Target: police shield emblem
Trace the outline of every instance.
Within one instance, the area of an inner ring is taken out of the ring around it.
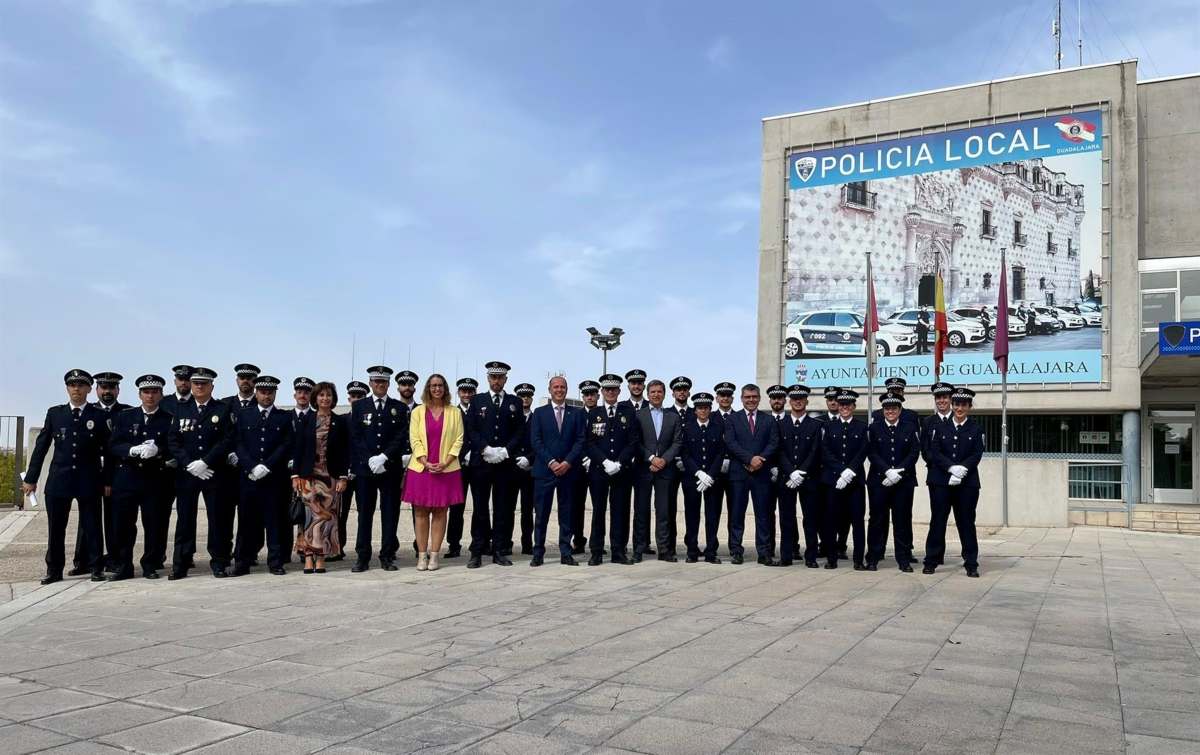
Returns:
[[[90,430],[94,429],[95,424],[93,420],[88,420],[86,423],[86,427],[89,431]]]
[[[1173,324],[1162,328],[1162,334],[1167,343],[1173,348],[1178,347],[1183,340],[1186,333],[1186,329],[1184,325],[1180,324]]]
[[[219,415],[213,415],[211,418],[211,422],[214,424],[218,424],[219,420]]]
[[[802,181],[807,182],[815,170],[817,165],[817,160],[813,157],[804,157],[797,160],[795,164],[795,170],[798,178]]]
[[[397,415],[397,410],[393,407],[391,410],[391,414],[393,417]]]

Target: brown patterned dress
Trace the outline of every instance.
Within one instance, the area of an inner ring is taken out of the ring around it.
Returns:
[[[298,527],[295,550],[299,554],[307,556],[330,556],[338,554],[341,549],[338,534],[338,514],[342,504],[342,494],[335,491],[334,482],[329,475],[327,454],[331,421],[329,416],[316,415],[316,456],[313,468],[313,476],[302,478],[302,498],[306,505],[305,524]]]

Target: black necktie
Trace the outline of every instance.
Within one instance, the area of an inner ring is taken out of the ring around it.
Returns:
[[[608,411],[608,417],[610,418],[614,418],[615,416],[615,408],[611,406],[609,406]]]
[[[501,405],[501,399],[500,394],[493,394],[493,403],[496,409],[500,409]]]
[[[250,405],[250,400],[246,399],[242,399],[244,400],[241,400],[241,406],[242,408],[246,408]]]
[[[378,412],[383,413],[384,403],[382,399],[376,399],[376,407]]]
[[[262,410],[261,411],[261,419],[264,423],[267,419],[268,415],[268,410],[264,409]]]

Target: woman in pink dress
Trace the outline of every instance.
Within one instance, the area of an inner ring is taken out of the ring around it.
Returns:
[[[404,501],[413,506],[418,552],[417,570],[435,570],[439,568],[438,557],[445,534],[449,506],[464,503],[459,459],[464,439],[463,414],[449,403],[449,391],[446,379],[441,374],[432,374],[427,379],[420,403],[410,414],[410,444],[412,450],[404,488]]]

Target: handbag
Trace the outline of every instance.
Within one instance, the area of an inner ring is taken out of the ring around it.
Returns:
[[[301,495],[293,491],[289,511],[290,520],[292,525],[303,525],[305,521],[307,507]]]

